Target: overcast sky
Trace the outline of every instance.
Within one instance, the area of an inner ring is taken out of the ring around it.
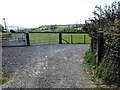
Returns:
[[[84,23],[85,19],[86,19],[91,15],[94,10],[94,8],[96,5],[100,5],[104,6],[104,5],[112,3],[115,0],[0,0],[0,23],[4,25],[3,22],[2,18],[5,18],[6,20],[7,25],[16,25],[26,27],[36,27],[42,25],[59,24],[67,24],[80,23]]]

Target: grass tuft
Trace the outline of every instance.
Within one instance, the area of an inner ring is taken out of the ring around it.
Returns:
[[[5,83],[12,77],[14,76],[6,71],[4,71],[0,73],[0,85],[1,85]]]

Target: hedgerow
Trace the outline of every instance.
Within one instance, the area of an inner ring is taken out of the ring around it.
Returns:
[[[106,5],[103,9],[101,6],[96,6],[96,10],[93,12],[94,16],[93,18],[89,18],[89,19],[85,21],[85,24],[83,29],[88,32],[91,37],[96,38],[98,37],[98,34],[96,33],[102,32],[103,34],[103,41],[104,41],[102,50],[104,50],[104,52],[101,52],[101,60],[100,64],[96,67],[95,72],[96,70],[96,76],[100,78],[107,84],[113,85],[117,85],[120,86],[120,1],[118,2],[114,2],[110,5]]]

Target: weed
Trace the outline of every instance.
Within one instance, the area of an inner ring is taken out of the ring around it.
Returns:
[[[1,85],[5,83],[12,77],[14,76],[6,71],[4,71],[0,73],[0,85]]]

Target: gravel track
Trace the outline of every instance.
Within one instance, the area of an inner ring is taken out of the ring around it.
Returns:
[[[1,86],[4,88],[9,88],[7,87],[14,88],[92,88],[96,86],[89,80],[89,78],[84,71],[85,66],[82,63],[83,59],[82,58],[86,50],[88,49],[89,45],[85,45],[72,44],[74,45],[68,44],[61,45],[55,44],[42,44],[38,45],[32,45],[28,47],[4,47],[2,52],[3,56],[2,58],[3,70],[6,70],[15,75],[5,84]]]

